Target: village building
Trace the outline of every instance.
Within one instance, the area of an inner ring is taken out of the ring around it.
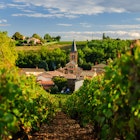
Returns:
[[[91,71],[93,71],[97,73],[98,74],[104,73],[105,71],[105,67],[108,65],[104,64],[100,63],[102,64],[97,64],[93,66],[92,67]]]
[[[33,76],[38,76],[40,74],[44,73],[46,71],[44,69],[34,68],[22,68],[20,72],[20,73],[24,74],[28,76],[35,75]]]
[[[33,37],[32,37],[27,40],[27,44],[30,44],[32,42],[34,45],[41,44],[41,40]]]
[[[90,78],[90,79],[100,74],[104,73],[104,68],[107,66],[104,64],[98,64],[93,66],[91,70],[84,70],[78,66],[78,54],[75,40],[74,40],[71,47],[70,56],[69,54],[70,60],[63,68],[61,66],[59,69],[52,71],[45,71],[44,69],[32,68],[23,68],[22,70],[27,76],[32,75],[36,76],[37,80],[38,83],[43,86],[45,90],[47,90],[55,85],[52,79],[57,76],[66,78],[68,81],[68,87],[66,88],[69,88],[71,92],[78,90],[83,84],[85,78]]]

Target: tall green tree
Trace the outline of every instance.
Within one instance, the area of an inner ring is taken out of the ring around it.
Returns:
[[[46,40],[46,42],[50,42],[52,39],[52,38],[49,34],[45,34],[44,36],[44,40]]]
[[[65,87],[67,86],[67,79],[63,77],[61,77],[57,76],[59,77],[55,77],[54,76],[53,81],[58,88],[59,90],[59,92]]]
[[[41,37],[37,34],[35,33],[31,36],[37,39],[41,39]]]
[[[56,41],[60,41],[61,37],[62,36],[56,36],[55,39]]]
[[[17,40],[23,40],[23,35],[21,33],[17,32],[15,32],[15,33],[12,37],[12,39]]]

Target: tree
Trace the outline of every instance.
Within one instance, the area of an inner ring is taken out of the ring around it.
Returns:
[[[61,38],[61,36],[57,36],[56,35],[55,40],[59,42]]]
[[[38,67],[41,68],[46,69],[44,70],[49,71],[48,65],[45,60],[43,60],[39,63]]]
[[[53,80],[53,81],[58,88],[59,92],[65,87],[67,86],[67,79],[66,78],[57,76],[58,77],[54,77]]]
[[[24,36],[22,35],[18,32],[16,32],[12,37],[12,39],[17,40],[23,40]]]
[[[5,32],[0,32],[0,67],[10,67],[15,65],[15,62],[17,58],[17,52],[16,52],[14,43],[10,37],[9,38]]]
[[[103,33],[103,38],[102,36],[103,41],[105,39],[110,39],[110,37],[105,35],[105,33]]]
[[[40,40],[42,38],[37,34],[35,33],[31,36],[33,37]]]
[[[103,33],[103,37],[102,38],[103,40],[106,39],[105,33]]]
[[[41,36],[37,35],[39,34],[34,33],[32,36],[32,37],[37,39],[40,40],[40,43],[36,43],[39,44],[42,43],[40,44],[44,43],[44,41]]]
[[[49,42],[53,39],[52,38],[49,34],[45,34],[44,37],[44,41],[45,39],[48,43]]]

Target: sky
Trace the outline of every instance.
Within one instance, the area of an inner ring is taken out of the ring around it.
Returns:
[[[0,0],[0,31],[7,31],[9,36],[11,36],[16,32],[20,32],[22,35],[30,37],[35,33],[36,33],[42,37],[46,34],[50,34],[52,36],[61,36],[61,40],[66,41],[70,41],[74,39],[77,40],[83,40],[102,39],[103,32],[107,36],[112,38],[129,39],[140,39],[140,0]]]

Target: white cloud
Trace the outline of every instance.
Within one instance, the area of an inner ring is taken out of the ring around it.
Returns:
[[[7,23],[7,20],[5,19],[0,19],[0,23]]]
[[[104,33],[108,36],[115,39],[115,38],[126,39],[140,39],[140,31],[131,31],[129,32],[121,30],[119,31],[104,31],[106,30],[103,31],[99,32],[101,31],[91,32],[92,31],[78,32],[73,31],[67,32],[51,32],[51,34],[55,36],[56,35],[60,35],[62,38],[62,40],[74,40],[72,39],[79,40],[87,40],[98,39],[102,39],[103,32]]]
[[[55,16],[60,17],[64,16],[62,14],[58,14],[54,15],[49,14],[35,13],[27,13],[23,14],[19,13],[21,14],[13,14],[11,15],[16,17],[17,16],[22,16],[33,17],[42,18],[40,17],[44,18],[55,17]]]
[[[6,6],[2,3],[0,3],[0,9],[4,9],[5,7]]]
[[[118,29],[116,30],[121,29],[140,29],[140,24],[129,24],[131,25],[127,24],[129,25],[107,25],[107,27],[109,27],[113,29]]]
[[[89,2],[82,1],[82,5],[80,1],[80,4],[79,5],[79,1],[68,1],[60,0],[59,2],[55,0],[54,1],[50,0],[42,0],[38,1],[36,0],[32,1],[24,0],[18,1],[20,0],[16,0],[13,2],[24,2],[26,6],[27,5],[31,5],[37,7],[35,8],[40,7],[42,7],[42,9],[47,11],[50,15],[54,15],[52,16],[51,17],[57,17],[57,15],[59,19],[60,15],[64,15],[60,17],[73,18],[75,18],[81,15],[87,15],[85,14],[90,15],[95,14],[102,13],[104,9],[102,6],[96,6],[92,1],[90,6],[89,3]],[[23,13],[20,13],[15,15],[19,16],[17,15],[21,16],[21,15],[22,14],[22,16],[32,16],[34,15],[28,15]],[[8,6],[14,6],[12,7],[16,6],[15,7],[19,4],[15,5],[17,4],[11,4]],[[49,17],[51,16],[44,16],[40,15],[40,17]],[[20,5],[21,8],[25,7],[23,6],[25,5]]]
[[[125,12],[127,11],[123,8],[114,8],[110,7],[108,12],[121,13]]]
[[[81,27],[89,28],[92,26],[88,23],[84,22],[85,23],[81,23],[79,24],[83,26]]]
[[[72,24],[68,24],[60,23],[56,25],[62,26],[66,26],[67,27],[72,26]]]
[[[59,13],[66,15],[66,17],[72,17],[75,15],[77,16],[75,17],[82,15],[93,15],[103,13],[105,12],[110,13],[110,12],[119,13],[127,12],[140,11],[138,4],[139,5],[140,5],[140,1],[134,0],[121,1],[111,0],[106,1],[104,0],[84,0],[80,0],[80,3],[79,0],[73,0],[69,1],[63,0],[56,1],[58,0],[33,0],[35,1],[27,0],[12,0],[16,3],[25,3],[25,5],[32,5],[38,7],[42,7],[49,11],[50,14],[61,14]]]
[[[99,17],[96,18],[98,21],[94,23],[92,23],[93,21],[92,16],[90,20],[88,17],[83,20],[81,19],[85,17],[81,15],[95,15],[105,13],[121,13],[128,12],[126,13],[135,12],[140,12],[140,1],[136,0],[117,0],[119,1],[113,0],[106,0],[108,1],[102,0],[67,0],[69,1],[63,0],[12,0],[8,4],[8,1],[6,4],[5,0],[1,0],[5,2],[0,2],[0,9],[4,9],[5,7],[10,8],[13,10],[11,13],[12,16],[22,16],[38,18],[53,18],[55,21],[55,18],[65,18],[64,21],[60,20],[58,21],[63,23],[56,24],[58,25],[59,26],[63,26],[68,27],[73,26],[73,31],[75,26],[75,30],[81,30],[83,31],[88,30],[91,32],[74,32],[76,31],[66,32],[61,32],[59,33],[63,35],[64,40],[69,40],[75,38],[78,40],[82,39],[83,40],[91,39],[92,37],[96,39],[101,38],[102,38],[102,34],[105,32],[108,36],[116,38],[118,37],[121,38],[139,38],[140,34],[140,24],[134,24],[136,23],[129,25],[128,23],[130,23],[132,18],[134,22],[135,17],[130,17],[124,18],[124,22],[121,20],[124,15],[118,14],[121,18],[120,17],[120,22],[114,21],[115,25],[114,26],[111,22],[113,18],[111,17],[107,17],[108,21],[103,16],[101,17],[97,16]],[[73,24],[67,24],[66,19],[67,18],[78,18],[78,19],[74,20],[74,22],[70,22]],[[0,20],[0,26],[2,26],[6,25],[6,21],[4,24],[4,21]],[[106,25],[103,24],[105,19],[107,24],[110,22],[110,25]],[[92,29],[99,30],[92,33]],[[140,18],[136,18],[135,21],[140,21]],[[125,25],[120,24],[122,23],[126,23]],[[98,25],[100,20],[100,24],[104,25]],[[128,19],[129,18],[129,21],[125,21]],[[119,17],[114,17],[114,18],[118,18]],[[53,26],[57,26],[56,25],[51,25]],[[92,25],[95,24],[96,23],[96,25]],[[77,17],[82,17],[82,18]],[[90,23],[87,22],[89,21]],[[117,24],[120,23],[119,25]]]
[[[134,38],[132,37],[136,38],[140,38],[140,32],[132,32],[128,34],[130,35],[128,36],[132,36],[130,37]]]
[[[47,14],[43,13],[39,13],[31,10],[22,10],[24,9],[20,10],[25,13],[14,13],[11,15],[16,17],[21,16],[31,17],[38,18],[55,18],[53,17],[61,18],[65,17],[66,18],[71,18],[69,19],[73,18],[76,18],[77,16],[76,15],[72,15],[61,13],[52,13],[54,14],[50,13],[45,13]]]
[[[35,13],[35,11],[31,10],[23,9],[22,11],[26,13]]]
[[[7,24],[7,20],[5,19],[0,19],[0,26],[3,27],[1,26],[5,27],[3,26],[9,26],[11,24]]]
[[[137,21],[140,21],[140,18],[136,18]]]
[[[6,6],[12,8],[14,8],[21,9],[21,10],[26,8],[30,6],[31,5],[27,3],[23,4],[20,4],[16,3],[18,4],[12,3],[7,3]]]

